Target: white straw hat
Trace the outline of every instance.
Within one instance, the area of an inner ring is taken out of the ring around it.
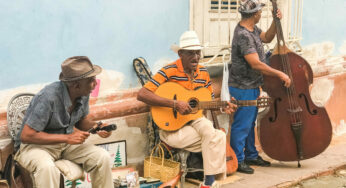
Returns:
[[[182,34],[179,41],[179,46],[175,44],[171,45],[171,49],[175,52],[177,53],[180,50],[201,50],[202,48],[202,47],[199,40],[196,32],[191,30],[192,31],[187,31]]]

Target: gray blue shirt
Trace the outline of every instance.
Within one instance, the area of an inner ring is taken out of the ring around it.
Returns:
[[[67,111],[72,105],[68,91],[67,85],[60,81],[48,85],[44,88],[37,94],[33,98],[26,112],[25,116],[23,120],[22,126],[15,140],[15,148],[18,149],[21,142],[20,137],[23,128],[25,124],[37,131],[55,134],[69,134],[73,132],[73,128],[77,122],[86,116],[89,112],[89,96],[83,96],[77,99],[76,104],[71,114]]]
[[[244,57],[245,55],[253,53],[257,53],[259,57],[260,61],[265,62],[265,55],[262,41],[260,40],[261,29],[255,25],[253,33],[251,32],[239,24],[235,27],[232,43],[232,49],[231,56],[232,62],[229,66],[229,86],[241,89],[251,89],[256,88],[263,85],[263,77],[260,71],[252,69]]]

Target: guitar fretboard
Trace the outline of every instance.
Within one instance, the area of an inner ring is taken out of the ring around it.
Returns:
[[[223,108],[227,106],[228,105],[227,101],[200,101],[198,105],[198,109],[214,109]],[[239,101],[235,100],[231,100],[231,103],[235,104],[239,107],[246,106],[257,106],[258,102],[257,100],[241,100]]]

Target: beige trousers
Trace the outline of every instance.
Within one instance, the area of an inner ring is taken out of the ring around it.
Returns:
[[[111,171],[110,156],[108,152],[100,147],[89,144],[74,145],[64,144],[47,145],[25,144],[21,144],[19,151],[15,154],[15,160],[33,175],[34,179],[34,187],[41,188],[58,188],[60,181],[60,170],[55,166],[54,161],[61,159],[65,159],[82,165],[83,169],[91,175],[92,185],[93,188],[113,188],[113,184]]]
[[[217,175],[216,178],[218,179],[222,179],[226,177],[226,137],[225,133],[221,131],[214,128],[212,122],[204,117],[198,119],[176,131],[160,131],[160,139],[169,145],[173,147],[187,150],[193,152],[202,152],[203,159],[204,175]]]

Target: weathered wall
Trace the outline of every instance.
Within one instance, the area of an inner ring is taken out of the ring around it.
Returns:
[[[162,59],[175,59],[175,54],[169,50],[169,46],[178,41],[180,34],[188,28],[189,2],[185,0],[170,1],[166,0],[128,0],[124,1],[116,0],[105,0],[101,1],[89,0],[69,0],[49,1],[33,0],[27,1],[17,0],[0,1],[0,28],[0,90],[8,89],[26,85],[52,82],[58,79],[61,62],[68,57],[78,55],[87,55],[96,64],[100,65],[106,69],[117,71],[119,74],[126,75],[124,80],[120,83],[120,87],[124,89],[138,86],[132,67],[132,60],[140,56],[145,57],[151,66]]]
[[[344,15],[344,11],[346,8],[346,0],[304,0],[303,3],[302,31],[303,37],[301,43],[303,46],[308,45],[315,43],[319,43],[329,41],[335,44],[335,54],[340,54],[341,49],[340,48],[346,40],[346,35],[344,34],[346,29],[346,18]],[[346,54],[346,51],[342,52]]]

